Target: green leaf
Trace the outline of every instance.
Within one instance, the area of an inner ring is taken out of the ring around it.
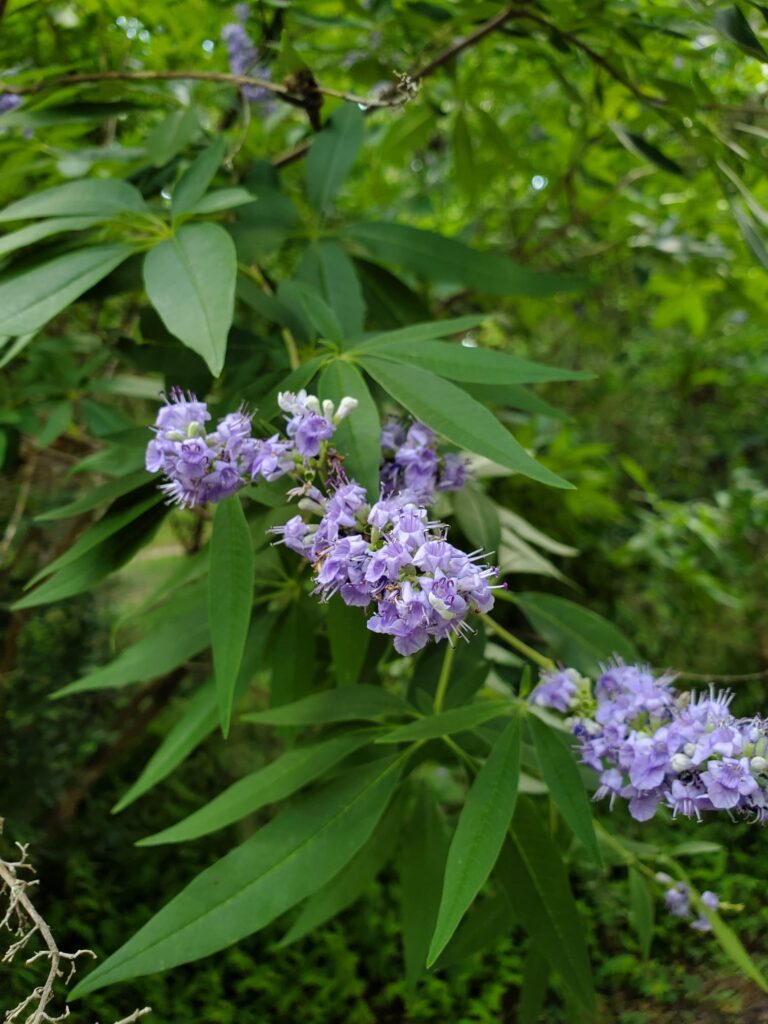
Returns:
[[[546,959],[535,947],[531,945],[523,962],[521,987],[516,1019],[519,1024],[537,1024],[544,1006],[549,971]]]
[[[369,323],[380,329],[391,329],[429,318],[430,311],[421,297],[401,280],[384,268],[361,258],[355,258],[354,263],[360,279],[367,308]]]
[[[297,391],[308,386],[325,362],[326,356],[315,356],[303,363],[295,370],[281,380],[279,384],[260,402],[260,412],[268,418],[272,418],[278,413],[277,396],[280,391]]]
[[[479,179],[475,160],[473,144],[466,118],[460,109],[456,114],[454,122],[452,139],[454,167],[456,178],[463,192],[472,199],[476,195]]]
[[[334,436],[334,445],[345,455],[345,469],[348,475],[364,487],[371,501],[377,500],[380,491],[379,468],[381,457],[381,424],[377,406],[363,377],[353,365],[344,360],[334,360],[322,372],[319,383],[320,397],[330,399],[337,405],[343,397],[348,396],[358,400],[358,407],[340,423]]]
[[[0,256],[32,244],[42,239],[66,232],[84,230],[101,222],[99,217],[61,217],[41,221],[6,234],[0,237]]]
[[[384,352],[391,348],[396,351],[407,351],[412,344],[443,338],[469,331],[479,326],[488,319],[486,315],[475,315],[451,319],[416,323],[397,329],[369,335],[362,341],[355,344],[351,351],[377,354],[380,346]]]
[[[160,167],[166,164],[181,150],[186,146],[199,126],[198,118],[193,106],[185,109],[174,111],[167,115],[162,122],[153,129],[146,139],[146,150],[155,167]]]
[[[434,715],[424,717],[395,728],[380,738],[375,742],[387,744],[437,738],[459,732],[470,730],[487,721],[510,713],[512,706],[508,702],[494,701],[487,701],[450,709]]]
[[[376,733],[375,729],[362,732],[348,733],[314,744],[292,748],[262,768],[245,776],[226,789],[206,805],[167,829],[138,841],[137,846],[152,846],[189,841],[223,828],[272,803],[290,796],[320,776],[346,757],[368,744]]]
[[[195,961],[254,933],[326,883],[343,868],[370,837],[396,788],[403,759],[393,757],[367,764],[336,779],[319,792],[309,794],[286,809],[243,844],[206,869],[123,946],[77,985],[69,998],[75,998],[109,984]]]
[[[116,179],[85,179],[67,183],[29,195],[0,211],[0,222],[43,217],[69,217],[74,220],[89,217],[105,220],[127,213],[148,213],[149,208],[138,190],[127,182]]]
[[[315,637],[312,620],[308,621],[306,603],[293,601],[277,624],[270,646],[269,658],[271,671],[270,692],[270,704],[273,708],[294,703],[311,689],[315,670]]]
[[[406,988],[410,1001],[414,997],[418,980],[425,972],[428,951],[437,916],[448,848],[448,835],[444,818],[433,790],[426,782],[420,782],[412,810],[404,825],[402,843],[397,857],[401,886],[401,922]]]
[[[749,24],[746,18],[737,5],[713,11],[712,20],[715,27],[724,37],[735,44],[744,52],[764,62],[768,61],[768,54]]]
[[[436,970],[461,964],[470,957],[486,949],[503,937],[509,935],[515,927],[515,921],[511,906],[503,889],[497,891],[484,897],[467,913],[446,947],[434,965]]]
[[[536,752],[541,773],[553,800],[564,820],[598,866],[602,866],[602,858],[594,829],[590,803],[568,740],[534,714],[530,714],[527,719]]]
[[[570,488],[570,484],[535,461],[487,408],[476,401],[460,388],[425,370],[413,367],[405,374],[387,361],[367,356],[359,362],[386,391],[418,419],[455,444],[492,460],[523,475],[552,486]]]
[[[175,724],[167,734],[134,783],[113,808],[112,813],[121,811],[165,779],[211,733],[215,730],[218,724],[218,696],[214,680],[210,679],[196,692]],[[236,702],[246,692],[262,660],[266,641],[275,618],[270,612],[254,620],[250,629],[236,689]]]
[[[224,138],[220,136],[192,162],[174,187],[172,195],[171,211],[174,218],[191,211],[206,192],[214,177],[224,157],[226,146]]]
[[[579,288],[583,283],[575,279],[548,272],[538,272],[517,264],[498,253],[480,251],[452,238],[448,238],[437,233],[394,223],[379,222],[364,224],[353,224],[344,228],[346,236],[366,249],[374,258],[386,263],[392,263],[434,282],[441,282],[475,289],[486,294],[543,297]]]
[[[354,263],[337,242],[330,239],[323,239],[312,243],[305,249],[296,273],[298,278],[314,286],[321,294],[337,318],[342,330],[342,338],[355,337],[363,331],[365,304],[360,283]]]
[[[402,808],[395,799],[368,841],[339,873],[308,899],[301,912],[279,944],[281,948],[299,940],[337,915],[358,900],[391,858],[399,835]]]
[[[241,716],[243,720],[263,725],[288,726],[315,725],[413,714],[413,709],[401,698],[379,687],[360,684],[352,687],[345,687],[313,694],[291,704]]]
[[[588,1012],[594,1011],[594,992],[586,939],[586,930],[579,916],[561,857],[532,803],[527,797],[520,796],[508,841],[499,860],[499,870],[515,914],[551,967],[563,980]]]
[[[663,170],[686,178],[686,172],[678,163],[665,155],[659,148],[645,140],[641,135],[632,132],[615,122],[610,122],[609,126],[623,146],[635,155],[647,160]]]
[[[655,911],[653,896],[643,875],[635,868],[629,866],[628,877],[630,906],[629,911],[632,924],[638,936],[643,959],[648,959],[653,936]]]
[[[128,258],[132,251],[129,246],[118,244],[106,244],[72,251],[22,272],[6,276],[0,282],[0,334],[19,335],[36,331]]]
[[[427,965],[431,966],[446,946],[472,902],[490,875],[505,840],[516,805],[520,770],[520,716],[514,715],[496,742],[470,788],[449,849],[438,916],[429,951]]]
[[[415,341],[384,342],[368,339],[358,350],[375,349],[375,355],[387,360],[419,366],[449,379],[468,383],[489,384],[497,386],[556,381],[583,380],[591,379],[593,375],[576,371],[561,370],[501,352],[475,347],[466,347],[448,342],[434,341]]]
[[[253,194],[240,187],[221,189],[210,191],[196,202],[189,210],[189,214],[196,216],[205,215],[227,211],[249,204],[253,204],[255,198]]]
[[[344,336],[344,332],[339,321],[334,312],[328,305],[315,287],[302,281],[289,280],[281,282],[279,290],[279,297],[281,301],[302,311],[312,326],[322,338],[339,342]]]
[[[208,612],[215,678],[219,701],[220,723],[224,737],[228,735],[234,697],[234,690],[244,649],[251,615],[254,581],[254,551],[250,533],[239,497],[235,495],[215,506],[210,544],[209,593]]]
[[[718,913],[714,912],[702,902],[698,893],[692,889],[691,891],[694,904],[698,912],[704,916],[710,923],[713,934],[725,954],[742,972],[759,986],[762,991],[768,992],[768,982],[760,969],[746,950],[736,934]]]
[[[136,495],[128,496],[139,500],[118,499],[101,519],[80,534],[77,540],[67,551],[45,567],[30,580],[26,587],[33,586],[43,578],[69,565],[138,518],[145,512],[157,505],[163,500],[164,495],[153,488],[149,494],[145,488]]]
[[[501,526],[497,507],[484,491],[475,484],[468,483],[453,495],[454,514],[462,531],[471,543],[489,553],[499,553],[501,542]]]
[[[327,604],[327,629],[332,658],[337,684],[341,687],[353,685],[358,682],[369,644],[371,633],[367,628],[364,617],[360,613],[360,609],[346,605],[339,595],[335,595]]]
[[[82,555],[75,561],[63,568],[11,606],[13,610],[20,610],[63,600],[90,589],[108,575],[126,563],[142,546],[148,542],[166,515],[167,507],[157,504],[147,510],[126,529],[121,530]]]
[[[120,688],[133,683],[157,678],[177,668],[207,648],[210,642],[209,628],[204,608],[200,607],[195,611],[186,610],[159,623],[147,635],[121,652],[113,661],[88,673],[84,676],[54,692],[53,697],[59,698],[76,693],[97,690]]]
[[[315,136],[305,162],[305,179],[309,200],[318,212],[325,212],[343,184],[351,170],[363,141],[363,116],[356,104],[346,103],[334,112],[321,132]]]
[[[514,594],[515,600],[529,620],[546,641],[559,660],[585,674],[592,675],[599,671],[600,665],[616,654],[628,662],[636,662],[639,656],[633,645],[614,625],[592,611],[563,598],[548,594],[528,592]]]
[[[79,515],[97,508],[101,505],[110,502],[135,489],[153,478],[143,469],[128,474],[121,478],[88,490],[80,497],[66,505],[43,512],[35,517],[35,522],[41,522],[62,519]]]
[[[501,386],[468,384],[464,383],[462,388],[484,404],[501,406],[521,410],[530,414],[544,416],[559,420],[565,420],[569,418],[567,414],[553,406],[525,387],[520,385],[507,385]]]
[[[233,320],[235,283],[237,270],[234,244],[224,228],[212,223],[183,224],[173,237],[156,245],[145,257],[143,274],[145,287],[149,298],[168,330],[204,359],[213,375],[219,376],[224,364],[228,334]]]

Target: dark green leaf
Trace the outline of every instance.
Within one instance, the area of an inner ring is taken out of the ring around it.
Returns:
[[[498,554],[501,542],[501,524],[496,506],[483,490],[475,484],[467,483],[463,488],[455,493],[453,497],[454,512],[460,528],[470,542],[475,546],[481,548],[486,552]]]
[[[144,282],[148,296],[168,330],[204,359],[214,376],[218,376],[223,368],[229,330],[232,324],[236,273],[236,254],[231,238],[222,227],[211,223],[183,224],[173,237],[160,243],[148,252],[144,261]]]
[[[234,690],[245,645],[251,613],[254,582],[254,551],[250,533],[239,497],[235,495],[215,506],[210,544],[209,594],[208,612],[215,678],[217,687],[221,728],[224,736],[228,735],[234,697]]]
[[[320,396],[331,400],[337,405],[343,397],[348,396],[358,400],[358,407],[340,423],[334,436],[334,445],[345,455],[345,469],[348,475],[366,489],[369,499],[375,501],[380,493],[379,470],[381,455],[381,425],[378,409],[363,378],[357,369],[346,360],[334,360],[324,369],[319,382]]]
[[[744,52],[764,62],[768,61],[768,54],[755,34],[746,18],[737,5],[732,6],[714,11],[712,17],[713,24],[724,37],[735,44]]]
[[[437,917],[448,846],[448,835],[444,818],[434,792],[426,782],[420,782],[412,810],[404,826],[402,841],[397,860],[401,884],[401,916],[406,988],[410,999],[414,997],[418,980],[425,972],[430,941]]]
[[[330,239],[323,239],[312,243],[305,249],[296,273],[298,278],[309,283],[319,291],[338,320],[344,339],[359,335],[363,330],[365,306],[359,279],[353,262],[337,242]]]
[[[360,684],[353,687],[344,687],[311,695],[292,704],[244,715],[242,720],[264,725],[289,726],[315,725],[413,714],[413,709],[401,698],[378,687]]]
[[[4,235],[0,237],[0,256],[32,244],[39,240],[70,231],[77,231],[86,229],[100,223],[101,217],[59,217],[40,221]]]
[[[171,209],[174,218],[191,211],[206,192],[214,177],[223,159],[226,147],[224,139],[220,136],[196,158],[186,170],[173,189]]]
[[[638,655],[633,645],[614,625],[590,610],[565,599],[549,594],[528,592],[515,594],[515,599],[526,616],[546,641],[559,660],[583,673],[592,674],[599,671],[600,664],[605,662],[613,656],[618,655],[628,662],[637,662]]]
[[[23,272],[6,276],[0,282],[0,334],[19,335],[34,332],[127,259],[132,251],[129,246],[118,244],[106,244],[72,251]]]
[[[651,162],[662,170],[685,177],[686,173],[678,163],[665,155],[660,149],[646,140],[640,135],[626,129],[621,125],[615,122],[610,122],[610,128],[624,147],[634,154]]]
[[[314,744],[292,748],[262,768],[243,777],[226,789],[206,805],[167,829],[138,841],[137,846],[151,846],[189,841],[223,828],[272,803],[290,796],[319,777],[346,757],[368,744],[376,734],[375,729],[364,732],[348,733]]]
[[[53,696],[58,698],[85,691],[120,688],[136,682],[151,680],[172,671],[207,648],[210,642],[209,629],[204,607],[200,607],[193,611],[187,609],[162,621],[138,641],[125,649],[111,662],[88,673],[84,676],[56,691]]]
[[[143,469],[128,474],[121,478],[92,489],[88,489],[81,497],[66,505],[44,512],[34,518],[39,522],[57,520],[76,516],[92,510],[133,490],[152,479],[150,475]]]
[[[510,935],[515,925],[515,921],[511,906],[502,889],[484,897],[467,913],[446,947],[434,965],[436,970],[461,964],[470,957],[487,949],[503,937]]]
[[[376,259],[402,267],[430,280],[472,288],[488,294],[500,295],[547,296],[581,287],[582,283],[574,279],[548,272],[538,272],[519,265],[500,254],[476,250],[457,240],[436,233],[398,224],[381,222],[365,224],[354,224],[345,228],[346,236],[362,246]]]
[[[302,311],[312,326],[322,338],[339,342],[344,336],[344,332],[339,321],[334,312],[322,297],[317,289],[303,281],[291,280],[281,282],[279,293],[280,301]]]
[[[544,1006],[549,971],[546,958],[532,945],[529,949],[523,962],[522,981],[517,1011],[517,1024],[537,1024]]]
[[[485,701],[479,703],[450,709],[437,714],[428,716],[398,727],[378,739],[378,743],[397,743],[436,738],[471,729],[487,721],[510,713],[512,707],[508,702],[494,701]]]
[[[92,217],[104,220],[126,213],[146,213],[149,209],[143,198],[136,188],[128,183],[117,179],[100,179],[92,178],[67,183],[29,195],[0,211],[0,222],[41,217],[70,217],[75,218]]]
[[[335,111],[322,131],[314,139],[305,162],[305,180],[310,201],[318,212],[325,212],[343,184],[351,170],[363,141],[363,115],[355,103],[346,103]]]
[[[570,484],[535,461],[487,408],[477,402],[459,387],[425,370],[413,367],[405,374],[388,361],[368,356],[359,362],[384,389],[418,419],[455,444],[492,460],[523,475],[552,486],[570,488]]]
[[[692,890],[694,904],[698,912],[704,916],[710,923],[713,934],[724,953],[744,974],[757,984],[763,992],[768,992],[768,982],[760,969],[746,950],[736,934],[718,913],[714,912],[703,903],[696,892]]]
[[[594,1012],[594,993],[584,925],[579,917],[562,860],[533,804],[528,798],[520,796],[509,839],[499,860],[500,875],[516,916],[549,963],[552,970],[560,976],[586,1010]]]
[[[276,626],[270,645],[269,660],[271,671],[270,694],[270,705],[274,708],[296,702],[312,688],[315,669],[315,638],[312,621],[308,621],[306,605],[295,600],[288,608]]]
[[[516,805],[520,770],[520,717],[516,714],[508,723],[473,782],[461,812],[448,854],[440,906],[428,957],[428,966],[432,965],[446,946],[472,902],[489,877],[506,837]]]
[[[339,595],[335,595],[327,604],[327,624],[328,636],[337,684],[343,687],[358,683],[360,674],[368,647],[371,634],[359,609],[346,605]]]
[[[109,984],[194,961],[226,947],[261,928],[326,883],[345,866],[368,839],[385,810],[397,784],[403,758],[387,758],[355,769],[284,810],[263,829],[203,872],[124,945],[78,984],[69,997],[75,998]]]
[[[538,760],[541,773],[553,800],[563,818],[598,866],[602,866],[602,859],[594,829],[591,808],[569,741],[563,735],[533,714],[528,716],[528,723]]]
[[[284,947],[298,940],[336,916],[358,900],[391,858],[401,827],[401,807],[396,799],[390,807],[367,842],[340,872],[309,898],[279,946]]]
[[[231,210],[254,202],[254,195],[242,188],[236,188],[221,189],[210,191],[195,203],[188,212],[195,216],[206,215]]]
[[[179,152],[183,149],[192,138],[199,126],[197,115],[193,106],[185,109],[171,112],[160,124],[155,127],[146,139],[146,150],[155,167],[160,167],[167,163]]]

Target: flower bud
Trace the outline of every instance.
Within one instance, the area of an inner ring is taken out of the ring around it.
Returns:
[[[344,396],[340,402],[337,410],[333,418],[334,424],[338,424],[352,412],[356,409],[359,403],[357,399],[349,396]]]
[[[677,753],[670,758],[670,766],[674,772],[679,773],[689,770],[694,765],[690,757],[683,753]]]
[[[750,763],[750,770],[756,773],[765,773],[768,769],[768,759],[762,756],[756,756],[751,758]]]
[[[322,403],[322,415],[327,419],[332,421],[334,414],[334,403],[329,399],[325,399]]]

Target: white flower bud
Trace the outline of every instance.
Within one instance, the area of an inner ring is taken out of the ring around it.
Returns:
[[[322,415],[328,420],[332,420],[334,413],[334,403],[329,399],[325,399],[322,404]]]
[[[325,509],[317,502],[310,498],[304,497],[299,500],[298,507],[302,510],[321,515],[325,514]]]
[[[320,401],[315,395],[307,395],[304,403],[307,409],[317,414],[321,413]]]
[[[750,763],[750,769],[756,773],[765,773],[768,769],[768,759],[761,756],[756,756],[751,758]]]
[[[680,773],[689,769],[694,765],[690,757],[683,753],[677,753],[671,757],[670,762],[671,767],[674,772]]]
[[[346,396],[342,398],[335,415],[333,419],[334,424],[338,424],[359,406],[358,400],[350,396]]]
[[[689,742],[685,745],[683,749],[685,754],[692,757],[696,749],[695,744]]]

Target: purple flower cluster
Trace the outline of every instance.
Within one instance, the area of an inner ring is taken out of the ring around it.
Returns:
[[[381,437],[382,455],[381,476],[384,498],[397,494],[406,500],[421,505],[433,504],[437,492],[459,490],[467,482],[469,471],[465,461],[460,455],[453,453],[440,454],[437,450],[437,435],[424,424],[415,422],[406,430],[397,420],[391,420],[383,426]]]
[[[656,880],[669,887],[665,891],[665,904],[670,914],[679,918],[692,919],[690,925],[693,929],[704,932],[712,930],[710,922],[703,913],[694,919],[690,899],[690,889],[685,883],[681,882],[674,883],[672,877],[660,871],[656,876]],[[708,890],[701,893],[701,900],[711,911],[717,911],[721,905],[719,898],[714,892]]]
[[[237,75],[248,75],[266,80],[270,80],[270,68],[259,64],[256,49],[245,27],[250,14],[250,5],[241,3],[236,5],[234,9],[238,21],[225,24],[221,32],[221,37],[227,48],[228,57],[231,73]],[[242,93],[249,102],[271,101],[272,92],[260,86],[247,85],[242,87]]]
[[[279,396],[280,407],[287,412],[286,439],[277,434],[267,439],[255,439],[251,432],[251,418],[243,410],[223,416],[214,431],[208,432],[206,426],[211,417],[206,404],[178,389],[172,389],[170,397],[160,409],[154,426],[155,436],[148,444],[145,463],[150,472],[163,472],[168,481],[160,487],[171,501],[185,507],[221,501],[235,493],[248,483],[261,479],[273,481],[304,466],[310,460],[318,456],[322,443],[331,437],[338,424],[357,404],[353,399],[343,399],[336,411],[330,402],[321,409],[318,400],[302,391],[298,395],[284,393]]]
[[[399,497],[383,499],[369,506],[364,490],[355,483],[343,482],[326,498],[314,488],[305,488],[299,507],[322,514],[319,523],[310,527],[299,514],[275,530],[287,546],[308,558],[315,571],[316,592],[325,600],[338,593],[347,605],[376,608],[367,623],[370,630],[392,636],[397,653],[409,656],[424,647],[431,638],[437,641],[471,631],[465,619],[471,611],[488,612],[495,602],[489,580],[497,571],[479,563],[481,552],[468,555],[447,542],[445,525],[429,521],[427,508]]]
[[[682,815],[700,820],[703,813],[725,810],[765,823],[768,819],[768,721],[759,716],[738,719],[730,712],[731,694],[727,692],[700,694],[676,691],[668,674],[657,677],[646,667],[618,664],[610,667],[597,679],[592,697],[587,679],[579,682],[572,670],[546,674],[531,696],[532,703],[573,715],[571,720],[583,762],[599,773],[600,784],[594,799],[610,796],[611,806],[618,798],[627,799],[631,815],[640,822],[652,818],[661,804],[670,808],[674,817]]]
[[[22,98],[17,94],[10,92],[0,95],[0,115],[8,112],[20,106],[22,102]]]

